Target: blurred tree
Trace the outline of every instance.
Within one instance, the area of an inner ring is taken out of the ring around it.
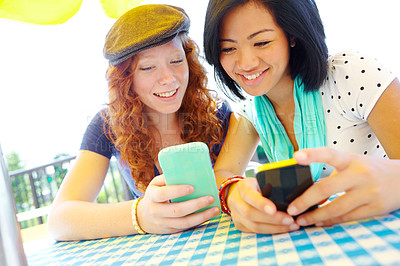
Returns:
[[[18,192],[23,190],[26,189],[26,185],[24,182],[24,176],[20,177],[22,178],[11,178],[11,182],[16,203],[17,211],[19,212],[24,209],[23,205],[28,202],[28,199]],[[8,170],[9,172],[17,170],[24,168],[24,166],[21,161],[19,155],[14,151],[11,152],[7,154],[6,155],[6,159]]]
[[[24,168],[24,166],[21,161],[19,156],[15,151],[9,152],[11,153],[6,154],[6,158],[8,169],[8,171],[12,171]]]
[[[58,159],[69,156],[71,155],[67,153],[59,153],[57,154],[52,158],[56,160],[57,159]]]
[[[54,175],[54,179],[57,185],[57,191],[60,186],[68,170],[69,169],[65,169],[62,165],[58,165],[54,167],[55,172]],[[58,153],[53,159],[55,160],[60,159],[64,157],[71,156],[67,153]],[[53,177],[48,177],[47,180],[50,183],[53,179]]]

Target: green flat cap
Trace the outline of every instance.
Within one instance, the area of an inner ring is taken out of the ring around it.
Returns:
[[[114,66],[124,61],[135,54],[143,50],[162,45],[172,40],[178,34],[182,32],[188,32],[190,25],[190,19],[182,8],[168,5],[156,4],[149,4],[136,7],[124,13],[114,24],[108,33],[106,39],[103,53],[105,58],[109,60],[110,64]]]

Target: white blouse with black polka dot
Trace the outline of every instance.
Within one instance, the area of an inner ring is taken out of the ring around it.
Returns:
[[[319,90],[321,94],[323,106],[325,114],[325,120],[327,131],[327,146],[338,150],[383,158],[388,158],[379,141],[366,120],[381,95],[396,76],[374,59],[356,52],[346,51],[337,54],[329,58],[328,74],[325,83],[321,86]],[[247,100],[242,102],[236,111],[254,124],[255,120],[255,111],[254,104],[251,96]],[[322,178],[328,175],[332,172],[333,168],[327,165],[323,169]]]

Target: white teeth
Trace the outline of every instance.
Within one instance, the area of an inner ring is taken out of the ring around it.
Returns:
[[[261,72],[251,75],[243,75],[246,79],[251,80],[253,80],[260,76],[262,73],[263,72]]]
[[[163,93],[153,93],[159,97],[163,97],[165,98],[170,97],[176,93],[177,89],[174,90],[174,91]]]

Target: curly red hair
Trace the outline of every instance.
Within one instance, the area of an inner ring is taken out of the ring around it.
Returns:
[[[132,176],[136,182],[138,189],[144,191],[154,176],[154,166],[160,148],[155,141],[154,128],[150,127],[148,119],[144,113],[144,105],[135,92],[132,83],[134,56],[115,66],[110,65],[106,73],[109,87],[109,107],[104,115],[105,123],[109,125],[106,134],[121,153],[121,158],[131,169]],[[182,104],[178,112],[181,130],[180,137],[185,142],[199,141],[207,143],[211,151],[212,146],[221,142],[223,137],[223,130],[219,120],[216,115],[218,108],[218,101],[211,95],[211,91],[207,89],[207,74],[205,69],[199,61],[199,50],[195,42],[185,34],[180,34],[187,60],[189,69],[189,83]],[[210,153],[212,160],[216,159],[214,154]]]

